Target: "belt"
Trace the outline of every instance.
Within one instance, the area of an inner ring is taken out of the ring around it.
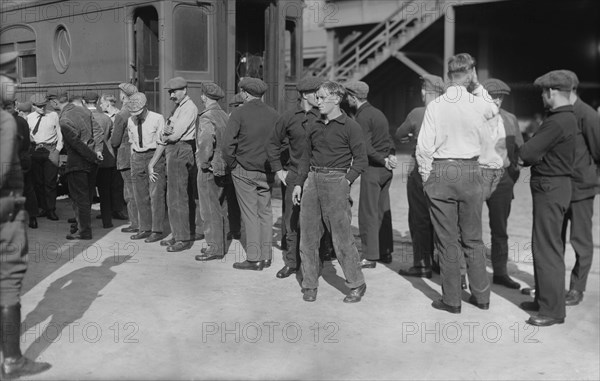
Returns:
[[[479,158],[479,156],[473,156],[475,157],[467,158],[434,158],[433,161],[477,161]]]
[[[56,148],[57,144],[58,143],[34,143],[36,151],[39,148]]]
[[[344,168],[321,167],[312,166],[310,166],[309,169],[311,172],[322,173],[347,173],[348,170]]]
[[[137,151],[134,149],[133,151],[136,153],[141,153],[139,154],[144,153],[153,152],[157,150],[155,149],[149,149],[145,151]]]

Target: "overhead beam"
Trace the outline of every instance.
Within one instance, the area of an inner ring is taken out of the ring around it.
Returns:
[[[421,76],[427,74],[429,73],[413,61],[407,57],[404,53],[400,52],[396,52],[392,55],[409,68]]]

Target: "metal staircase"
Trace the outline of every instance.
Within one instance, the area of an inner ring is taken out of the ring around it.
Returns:
[[[326,66],[324,59],[316,61],[311,68],[314,75],[339,81],[358,80],[366,76],[389,58],[393,56],[401,60],[408,60],[400,50],[413,39],[444,15],[444,0],[430,1],[426,2],[413,0],[406,2],[396,11],[360,39],[345,46],[333,64]],[[417,6],[418,12],[414,11]]]

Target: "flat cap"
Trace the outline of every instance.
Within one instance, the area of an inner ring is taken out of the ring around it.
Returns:
[[[483,87],[487,90],[489,94],[503,95],[507,95],[511,93],[511,88],[504,82],[498,79],[491,78],[482,82]]]
[[[317,91],[320,86],[324,83],[324,80],[318,77],[312,76],[308,76],[303,78],[298,82],[296,87],[299,92],[313,92]]]
[[[443,79],[438,76],[429,74],[425,74],[420,77],[422,80],[422,89],[428,92],[434,92],[440,94],[444,92],[445,85]]]
[[[36,93],[30,97],[30,101],[33,105],[37,107],[41,107],[45,106],[48,102],[48,101],[45,94],[40,93]]]
[[[346,83],[345,82],[344,86],[349,94],[356,96],[358,98],[362,99],[366,99],[368,95],[369,90],[369,86],[364,82],[360,81],[351,81]]]
[[[223,98],[225,95],[224,91],[215,83],[211,82],[205,82],[207,83],[202,83],[202,91],[204,95],[211,99],[216,100]]]
[[[118,85],[119,89],[123,91],[128,97],[138,92],[138,90],[136,86],[130,83],[122,83]]]
[[[141,110],[146,106],[147,100],[147,99],[144,93],[138,92],[129,97],[129,99],[125,102],[125,106],[130,113],[135,113]]]
[[[176,77],[167,81],[166,86],[165,84],[165,89],[171,90],[175,90],[182,89],[188,86],[187,81],[182,77]]]
[[[547,73],[539,77],[533,82],[536,87],[556,89],[560,91],[571,91],[573,88],[573,81],[571,77],[566,73],[562,70],[555,70]]]
[[[578,87],[579,83],[579,81],[577,75],[572,71],[564,69],[565,70],[561,70],[571,78],[573,84],[573,88],[576,89]]]
[[[231,99],[229,105],[230,106],[236,106],[244,103],[244,100],[240,93],[236,93]]]
[[[16,60],[18,56],[18,52],[9,52],[0,54],[0,74],[13,78],[16,77]]]
[[[97,102],[99,98],[99,96],[96,92],[90,91],[84,94],[83,98],[86,102],[93,103]]]
[[[258,97],[262,96],[266,92],[268,88],[267,84],[258,78],[244,77],[239,83],[239,87],[247,92],[253,96]]]

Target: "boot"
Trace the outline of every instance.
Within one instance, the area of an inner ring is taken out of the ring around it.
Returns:
[[[2,379],[11,379],[40,373],[49,369],[51,365],[47,363],[33,361],[23,356],[20,349],[20,323],[21,325],[20,303],[12,306],[1,306],[0,316],[1,320],[0,325],[2,349],[4,360],[1,366],[1,371]]]

